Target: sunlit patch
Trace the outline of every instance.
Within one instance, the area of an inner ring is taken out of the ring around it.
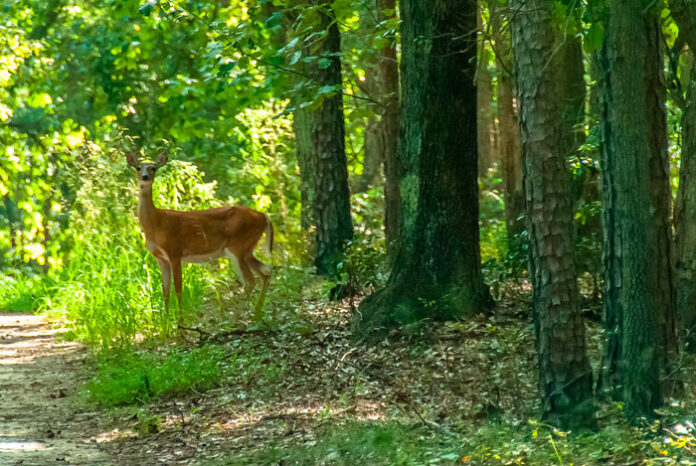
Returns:
[[[45,445],[39,442],[19,442],[16,441],[12,442],[0,442],[0,451],[8,452],[29,451],[39,451],[47,449]]]

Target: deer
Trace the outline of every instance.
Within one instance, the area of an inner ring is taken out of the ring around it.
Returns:
[[[254,313],[254,321],[260,320],[262,307],[271,276],[272,267],[263,263],[253,255],[260,238],[265,234],[266,253],[272,258],[274,229],[268,215],[243,206],[229,206],[203,210],[181,211],[156,208],[153,201],[152,190],[157,171],[168,162],[168,154],[161,153],[155,162],[141,162],[135,152],[129,151],[126,155],[127,164],[136,169],[139,191],[138,219],[146,240],[146,248],[156,259],[160,267],[167,326],[168,326],[171,283],[172,279],[180,311],[182,302],[182,262],[203,263],[226,257],[232,262],[248,296],[254,288],[257,274],[262,279],[263,285]],[[179,327],[183,323],[179,313]]]

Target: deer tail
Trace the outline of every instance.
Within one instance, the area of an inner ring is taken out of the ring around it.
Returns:
[[[274,239],[274,231],[272,223],[270,218],[266,213],[266,218],[265,243],[266,251],[270,258],[272,263],[272,255]]]

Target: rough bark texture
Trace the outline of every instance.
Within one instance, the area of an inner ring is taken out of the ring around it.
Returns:
[[[612,0],[605,47],[599,60],[603,70],[603,125],[602,166],[605,288],[604,293],[605,322],[607,335],[601,371],[600,389],[607,390],[625,401],[630,416],[649,416],[661,402],[659,379],[659,321],[661,298],[659,284],[658,231],[654,215],[660,208],[651,194],[651,163],[654,159],[651,138],[654,122],[649,112],[654,81],[649,75],[656,72],[652,48],[657,46],[657,17],[651,9],[646,11],[642,1]]]
[[[657,234],[657,241],[654,247],[657,249],[657,299],[658,335],[660,347],[661,365],[663,369],[669,367],[678,351],[678,344],[674,293],[672,237],[672,228],[670,216],[672,205],[668,151],[668,137],[666,107],[666,87],[664,75],[664,59],[663,40],[659,22],[655,21],[649,23],[645,84],[647,91],[646,107],[649,127],[650,159],[650,194],[654,210],[651,211]]]
[[[295,96],[294,128],[301,179],[302,213],[301,222],[304,229],[315,225],[315,239],[316,249],[315,262],[317,273],[321,275],[334,275],[344,246],[353,234],[350,210],[344,123],[340,49],[340,35],[332,10],[328,4],[322,4],[320,8],[311,11],[318,16],[316,29],[327,31],[326,36],[319,40],[313,38],[311,49],[304,47],[303,56],[327,57],[331,63],[326,67],[320,67],[317,60],[301,65],[301,71],[310,81],[310,88],[315,90],[321,87],[334,87],[337,91],[332,95],[323,97],[318,107],[301,108],[300,101],[313,99],[315,95]]]
[[[517,67],[524,166],[524,183],[530,251],[530,270],[533,286],[533,302],[544,418],[563,429],[594,425],[594,407],[592,395],[592,375],[585,347],[585,329],[580,309],[575,267],[571,196],[566,158],[575,147],[571,124],[565,116],[569,110],[563,76],[565,60],[562,54],[554,55],[560,35],[552,23],[552,4],[545,0],[514,0],[512,5],[516,13],[512,20],[513,46]]]
[[[692,66],[682,116],[682,137],[680,177],[678,194],[675,209],[676,255],[676,305],[682,334],[686,349],[691,352],[696,351],[696,185],[696,118],[696,80],[694,76],[696,69]],[[671,12],[692,53],[696,48],[696,2],[683,0],[670,0],[669,4]]]
[[[362,333],[371,333],[423,318],[447,319],[482,311],[487,304],[488,294],[481,277],[479,245],[476,129],[476,90],[474,84],[476,61],[476,0],[405,0],[401,2],[402,16],[402,84],[403,88],[401,158],[403,165],[403,175],[401,179],[401,235],[390,278],[386,286],[363,301],[355,318],[354,329]]]
[[[323,70],[317,66],[314,70],[317,84],[321,86],[335,86],[337,90],[336,94],[323,100],[319,108],[310,112],[314,167],[316,175],[314,214],[316,225],[316,262],[317,274],[330,275],[337,273],[335,268],[347,241],[352,238],[353,231],[350,213],[350,197],[348,185],[347,162],[345,150],[345,135],[340,50],[340,34],[331,8],[326,5],[319,13],[321,30],[327,30],[327,36],[321,43],[316,52],[319,56],[329,56],[331,64]]]
[[[523,216],[524,210],[524,200],[522,176],[522,161],[520,144],[520,129],[518,119],[515,110],[515,95],[511,70],[512,66],[512,55],[510,45],[510,35],[505,33],[503,29],[503,11],[499,8],[491,12],[493,29],[496,47],[497,96],[499,131],[498,141],[502,171],[506,217],[506,222],[509,250],[517,250],[520,246],[519,242],[522,233],[526,228]]]

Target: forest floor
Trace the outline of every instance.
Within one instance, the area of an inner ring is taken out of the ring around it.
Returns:
[[[213,355],[216,378],[212,386],[187,385],[184,389],[156,395],[157,372],[165,367],[148,358],[144,368],[126,364],[128,373],[142,371],[148,395],[134,402],[97,409],[85,399],[85,389],[103,369],[78,344],[60,342],[60,331],[52,329],[39,317],[15,314],[0,317],[0,464],[130,465],[405,464],[543,464],[574,462],[578,464],[664,464],[644,462],[648,456],[667,455],[658,431],[627,429],[618,415],[602,410],[603,430],[570,437],[534,420],[539,410],[533,330],[525,311],[500,304],[494,316],[478,316],[458,322],[429,323],[395,331],[376,344],[358,343],[350,334],[350,304],[326,304],[303,302],[301,312],[274,329],[222,330],[214,320],[196,322],[173,343],[138,349],[139,354],[158,354],[165,360],[175,359],[196,376],[206,362],[187,363],[186,354]],[[602,337],[597,325],[591,324],[588,341],[592,360],[597,361]],[[120,374],[106,390],[127,389],[130,382]],[[684,445],[696,447],[696,439],[690,433]],[[176,371],[166,373],[166,379],[177,379]],[[688,452],[680,446],[673,458]],[[694,412],[692,403],[679,413]],[[124,357],[116,355],[111,363],[118,364]]]

